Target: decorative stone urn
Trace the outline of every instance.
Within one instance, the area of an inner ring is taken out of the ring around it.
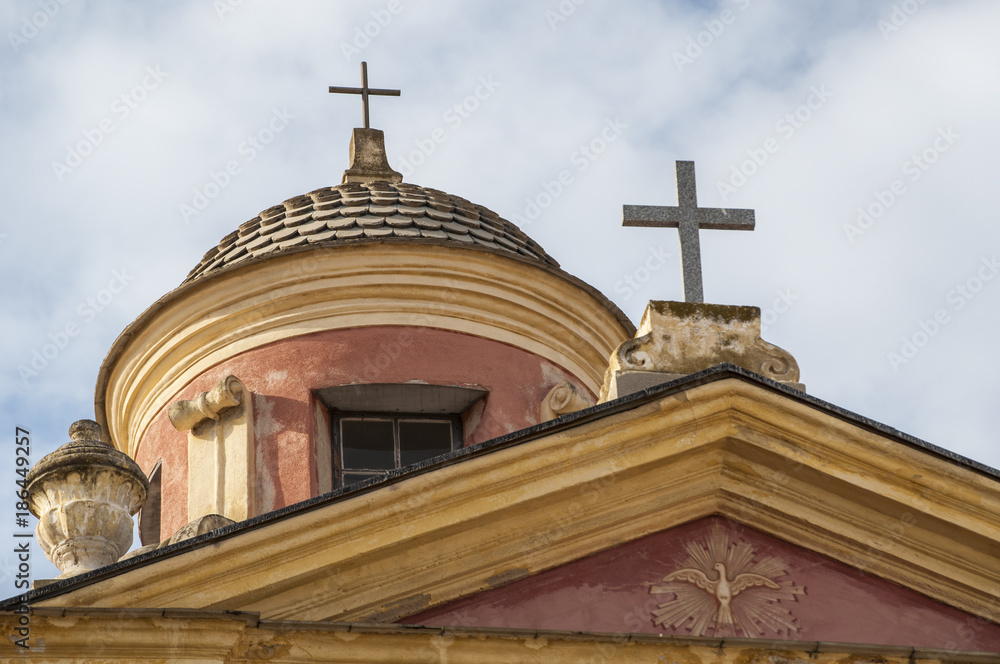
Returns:
[[[147,496],[148,481],[139,467],[132,459],[101,440],[101,426],[92,420],[79,420],[69,428],[71,442],[42,458],[31,470],[26,478],[29,510],[39,519],[36,537],[46,555],[62,573],[59,578],[66,578],[115,563],[132,545],[133,517],[142,506]]]

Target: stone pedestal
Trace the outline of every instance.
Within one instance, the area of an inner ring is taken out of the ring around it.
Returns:
[[[342,183],[369,183],[377,181],[385,181],[399,184],[403,179],[402,175],[392,169],[388,162],[384,142],[384,134],[381,130],[354,128],[350,144],[350,166],[344,173]]]
[[[26,479],[29,509],[39,520],[35,535],[46,555],[62,573],[59,578],[65,578],[115,563],[132,545],[133,519],[145,500],[148,488],[146,477],[134,461],[101,440],[101,427],[91,420],[80,420],[70,427],[71,442],[44,457],[32,468]]]
[[[612,356],[605,378],[600,401],[605,402],[695,373],[722,363],[729,363],[803,391],[805,387],[799,382],[799,369],[795,360],[788,352],[761,339],[759,308],[755,307],[660,301],[650,301],[634,338],[621,344]]]

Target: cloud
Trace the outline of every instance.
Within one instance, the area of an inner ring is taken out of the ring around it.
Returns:
[[[371,100],[374,123],[386,131],[391,161],[407,158],[438,127],[448,132],[407,179],[464,196],[513,219],[566,169],[574,177],[527,230],[572,273],[601,289],[637,321],[647,300],[680,298],[679,266],[668,263],[628,298],[615,286],[657,251],[676,253],[676,230],[620,228],[622,203],[674,205],[673,161],[695,159],[701,204],[756,208],[756,232],[702,234],[706,297],[713,302],[770,307],[780,291],[791,288],[798,300],[770,324],[766,337],[796,355],[811,393],[988,464],[1000,465],[990,421],[1000,390],[990,376],[997,359],[994,330],[1000,325],[1000,280],[988,282],[959,310],[948,295],[1000,249],[993,190],[1000,93],[993,69],[1000,56],[993,32],[1000,8],[987,0],[926,4],[885,37],[878,21],[892,18],[894,2],[572,2],[573,11],[551,20],[567,2],[509,3],[408,2],[386,22],[389,1],[363,3],[236,3],[221,16],[210,2],[127,3],[110,8],[69,1],[15,51],[8,40],[2,59],[0,268],[4,424],[31,426],[40,452],[66,442],[65,428],[76,419],[93,416],[93,386],[99,365],[118,332],[161,295],[178,285],[207,249],[255,213],[299,193],[339,182],[351,129],[360,123],[358,99],[327,94],[327,85],[357,85],[359,59],[368,59],[372,86],[402,88],[401,98]],[[907,189],[853,244],[843,230],[898,179]],[[894,367],[888,358],[942,308],[951,319],[906,362]],[[913,181],[903,165],[950,127],[960,137]],[[241,168],[198,214],[186,221],[180,210],[234,160]],[[719,187],[770,139],[780,145],[725,202]],[[617,117],[627,128],[582,170],[572,157]],[[72,323],[81,330],[28,382],[18,372]],[[278,108],[296,117],[251,159],[240,147],[265,128]],[[19,0],[0,13],[4,35],[19,34],[40,5]],[[119,269],[135,278],[88,320],[79,306],[99,296]],[[445,114],[474,93],[484,76],[500,84],[455,126]],[[779,123],[824,86],[833,93],[789,134]],[[106,121],[113,127],[60,179],[54,169]],[[348,57],[344,50],[368,27],[368,42]],[[152,87],[149,69],[167,74]]]

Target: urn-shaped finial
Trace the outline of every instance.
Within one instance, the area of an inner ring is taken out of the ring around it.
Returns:
[[[79,420],[68,429],[72,441],[39,460],[26,477],[29,509],[39,520],[36,537],[46,555],[62,573],[61,579],[115,563],[132,545],[133,517],[142,506],[147,496],[148,482],[140,468],[132,459],[101,440],[102,432],[100,425],[92,420]]]

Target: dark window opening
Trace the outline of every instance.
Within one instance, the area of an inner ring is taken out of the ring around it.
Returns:
[[[458,449],[462,444],[462,433],[460,417],[456,415],[430,416],[426,414],[377,413],[347,413],[334,411],[333,423],[335,488],[339,488],[404,467],[422,462]]]
[[[148,478],[149,487],[146,500],[139,514],[138,525],[139,538],[142,545],[156,544],[160,542],[161,500],[161,480],[162,460],[158,460]]]

